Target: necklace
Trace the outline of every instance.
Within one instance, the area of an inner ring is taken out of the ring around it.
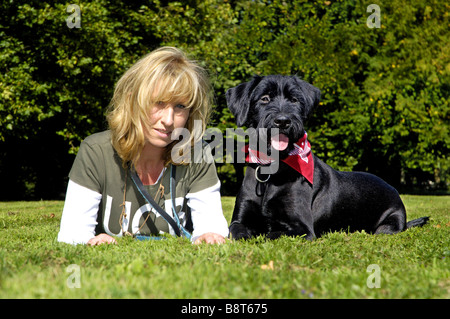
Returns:
[[[131,234],[128,230],[124,230],[123,225],[123,219],[127,217],[125,205],[126,199],[127,180],[128,178],[128,169],[126,169],[125,174],[125,179],[123,197],[123,201],[121,205],[122,209],[119,219],[119,224],[121,228],[123,236],[128,236],[135,237],[136,235],[146,223],[149,217],[152,210],[152,209],[148,212],[147,216],[144,221],[139,227],[137,231]],[[154,198],[156,202],[158,198],[163,198],[164,196],[164,187],[162,182],[164,177],[167,170],[166,166],[165,168],[164,166],[162,175],[159,179],[160,183],[158,190]]]

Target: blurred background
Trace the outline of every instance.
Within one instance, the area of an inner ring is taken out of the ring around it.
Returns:
[[[209,71],[215,94],[215,112],[209,127],[217,127],[225,133],[226,127],[235,128],[234,120],[227,108],[224,95],[227,89],[250,79],[254,74],[263,75],[273,74],[296,75],[318,87],[322,92],[322,101],[307,124],[309,138],[314,153],[336,169],[365,171],[378,175],[405,193],[448,193],[450,165],[449,154],[449,107],[450,65],[449,4],[445,1],[401,0],[389,1],[242,1],[211,0],[174,2],[164,1],[83,1],[79,3],[51,1],[26,1],[2,0],[0,8],[0,200],[64,199],[68,174],[81,141],[89,135],[106,129],[105,112],[113,93],[115,83],[124,71],[145,54],[161,46],[177,46],[199,61]],[[243,164],[217,163],[223,195],[236,195],[244,170]],[[376,2],[379,11],[369,5]]]

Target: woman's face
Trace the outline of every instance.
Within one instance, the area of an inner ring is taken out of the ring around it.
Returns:
[[[182,100],[181,102],[158,102],[154,105],[152,107],[149,112],[149,131],[146,130],[145,135],[147,142],[156,147],[164,148],[173,141],[171,138],[172,131],[178,128],[184,128],[189,117],[190,110],[186,108]]]

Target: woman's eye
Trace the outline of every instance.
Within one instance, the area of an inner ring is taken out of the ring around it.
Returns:
[[[270,102],[270,97],[269,95],[265,95],[260,98],[260,102],[264,103],[265,104]]]
[[[176,107],[177,108],[181,109],[185,109],[186,107],[186,106],[181,104],[177,104]]]

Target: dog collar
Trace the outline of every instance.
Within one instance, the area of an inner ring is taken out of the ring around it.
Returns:
[[[302,138],[292,145],[294,145],[294,149],[290,151],[287,157],[281,161],[285,163],[298,172],[303,176],[313,185],[314,167],[314,163],[310,144],[307,139],[307,135],[306,131]],[[254,163],[258,164],[267,165],[275,161],[266,154],[249,148],[249,144],[245,146],[246,158],[247,163]]]

